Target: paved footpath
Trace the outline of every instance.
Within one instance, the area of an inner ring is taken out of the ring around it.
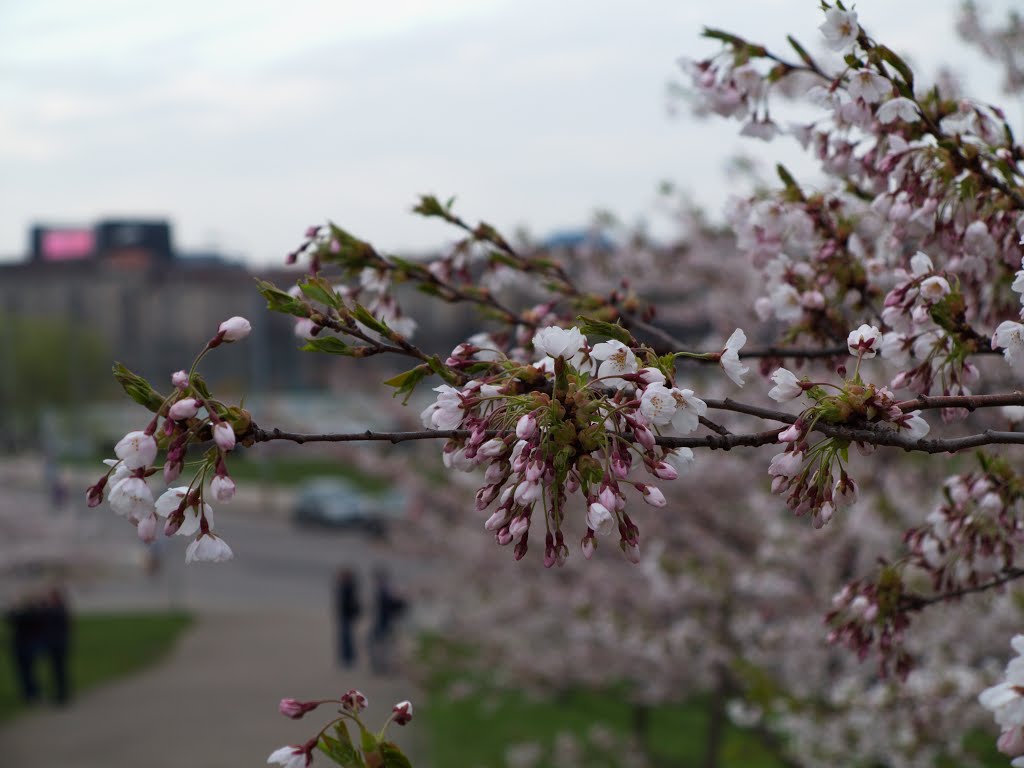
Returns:
[[[364,666],[343,672],[334,664],[332,627],[329,616],[306,612],[291,614],[224,613],[202,612],[165,660],[137,675],[79,694],[66,709],[39,708],[0,727],[0,765],[46,768],[252,768],[266,764],[267,755],[279,746],[306,741],[330,718],[331,710],[318,710],[295,722],[277,713],[277,702],[284,697],[308,699],[336,697],[352,686],[362,689],[369,698],[368,724],[377,728],[397,701],[407,698],[416,701],[415,691],[405,679],[373,677]],[[392,726],[388,733],[410,753],[416,768],[421,768],[415,720],[404,728]],[[318,753],[313,765],[334,765]]]

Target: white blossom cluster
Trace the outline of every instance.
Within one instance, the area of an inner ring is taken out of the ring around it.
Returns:
[[[109,506],[136,527],[140,540],[147,543],[155,542],[162,519],[164,535],[195,536],[186,549],[185,562],[222,562],[233,558],[232,548],[214,531],[213,508],[207,501],[206,478],[210,473],[208,491],[217,502],[227,503],[235,496],[236,484],[228,473],[225,458],[236,445],[236,434],[224,406],[203,396],[194,374],[182,370],[171,375],[172,394],[161,402],[153,419],[145,429],[127,433],[115,446],[116,459],[104,460],[110,470],[86,493],[87,505],[94,507],[102,503],[106,489]],[[184,469],[187,447],[205,431],[215,444],[214,457],[204,461],[201,469],[188,486],[171,486]],[[233,317],[223,322],[203,353],[222,344],[240,341],[249,335],[252,325],[243,317]],[[155,498],[148,480],[159,471],[168,489]],[[162,468],[155,463],[162,448],[166,452]]]

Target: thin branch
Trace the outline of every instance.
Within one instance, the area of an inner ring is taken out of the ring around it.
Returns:
[[[1016,392],[987,395],[959,396],[932,396],[922,395],[914,399],[899,402],[895,405],[905,412],[909,411],[942,408],[961,408],[971,411],[980,408],[1007,406],[1024,406],[1024,392],[1014,391]]]
[[[993,589],[1020,578],[1024,575],[1024,569],[1013,568],[996,578],[981,584],[927,597],[913,594],[905,595],[900,598],[900,606],[903,610],[914,611],[921,610],[930,605],[955,599],[971,594],[979,593]]]

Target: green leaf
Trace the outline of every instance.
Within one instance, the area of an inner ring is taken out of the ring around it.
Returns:
[[[618,322],[612,323],[581,315],[576,318],[576,322],[582,333],[587,336],[594,335],[601,336],[616,340],[628,346],[635,345],[635,340],[627,329],[621,326]]]
[[[318,744],[320,750],[336,763],[344,768],[366,768],[362,757],[352,744],[346,730],[343,741],[326,735],[322,736]]]
[[[320,277],[310,278],[310,279],[303,283],[299,283],[299,286],[305,296],[315,301],[336,309],[342,305],[340,298],[327,281]]]
[[[383,768],[412,768],[411,764],[407,757],[403,754],[396,744],[384,741],[380,745],[380,752],[383,758]]]
[[[146,379],[134,373],[120,363],[115,362],[112,371],[115,378],[129,397],[137,403],[145,407],[152,412],[156,413],[163,403],[163,397],[155,391]]]
[[[780,163],[776,165],[776,172],[791,197],[794,198],[794,202],[806,200],[799,185],[795,179],[785,166]]]
[[[352,347],[335,336],[319,336],[309,339],[301,349],[303,351],[310,351],[349,356],[353,356]]]
[[[430,373],[429,367],[425,365],[420,365],[415,368],[397,375],[383,382],[384,384],[395,388],[394,396],[404,395],[403,404],[406,403],[418,384]]]
[[[899,73],[908,87],[912,90],[914,79],[913,72],[903,59],[890,49],[883,45],[878,45],[873,50],[886,62],[893,66]]]
[[[192,374],[190,381],[192,388],[205,400],[211,400],[211,393],[204,379],[199,374]]]
[[[364,753],[369,754],[377,751],[379,747],[379,744],[375,735],[360,725],[360,732],[361,748]]]
[[[308,317],[308,309],[302,301],[268,282],[257,279],[257,288],[267,301],[269,310],[302,317]]]
[[[809,67],[816,69],[817,67],[813,59],[796,39],[791,35],[787,36],[787,40],[791,46],[804,63]]]
[[[369,243],[358,238],[333,223],[329,223],[332,239],[338,244],[335,252],[324,252],[324,256],[329,260],[352,269],[357,269],[367,266],[379,266],[380,259],[373,247]]]
[[[450,211],[451,205],[454,201],[454,197],[450,199],[447,206],[443,206],[435,196],[431,195],[423,195],[419,197],[419,202],[413,207],[412,212],[426,217],[437,217],[446,218]]]
[[[368,328],[380,334],[388,335],[390,329],[381,321],[376,318],[362,305],[357,303],[355,307],[351,312],[354,318]]]

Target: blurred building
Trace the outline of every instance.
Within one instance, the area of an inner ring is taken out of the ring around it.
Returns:
[[[23,262],[0,265],[0,317],[60,319],[93,330],[105,340],[114,358],[155,382],[164,382],[174,368],[186,367],[225,318],[240,314],[253,320],[253,332],[246,344],[227,347],[203,361],[203,374],[213,383],[251,392],[330,388],[353,383],[351,361],[301,352],[289,318],[265,311],[265,301],[255,288],[256,277],[287,288],[301,272],[297,269],[249,270],[245,265],[216,253],[190,254],[175,250],[171,223],[162,220],[108,219],[89,226],[41,224],[31,227],[28,257]],[[420,328],[417,334],[432,351],[447,351],[460,331],[455,312],[430,313],[434,327]]]

